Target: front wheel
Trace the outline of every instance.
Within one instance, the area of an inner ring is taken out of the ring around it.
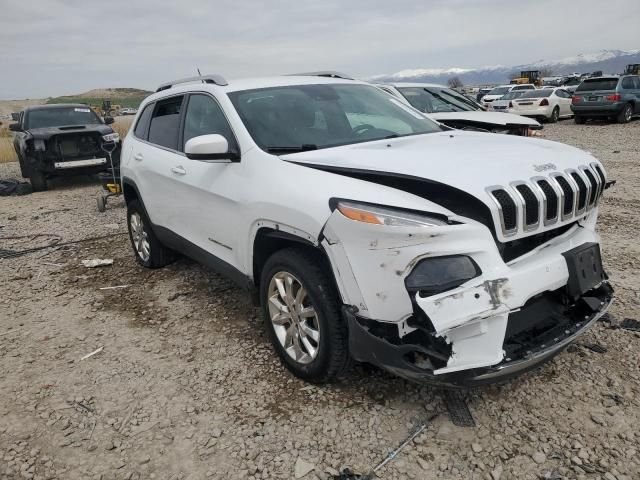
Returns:
[[[272,344],[285,366],[297,377],[315,383],[322,383],[332,380],[347,368],[350,358],[348,351],[348,333],[346,325],[341,316],[341,304],[339,296],[321,257],[305,250],[296,248],[287,248],[272,255],[265,264],[261,278],[260,295],[264,319]]]
[[[618,123],[628,123],[631,119],[633,112],[632,105],[630,104],[626,104],[618,115],[616,119]]]

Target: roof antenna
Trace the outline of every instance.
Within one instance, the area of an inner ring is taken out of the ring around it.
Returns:
[[[200,71],[198,67],[196,65],[196,69],[198,73],[199,78],[200,77],[202,76]],[[202,82],[203,83],[205,83],[203,79]]]

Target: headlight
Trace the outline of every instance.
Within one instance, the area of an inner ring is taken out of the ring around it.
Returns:
[[[120,139],[119,133],[115,132],[114,133],[103,135],[102,138],[104,142],[118,142]]]
[[[340,213],[351,220],[372,224],[405,227],[430,227],[447,225],[446,219],[433,216],[390,208],[347,201],[338,201],[336,208]]]
[[[482,273],[480,269],[477,265],[470,257],[461,255],[456,255],[452,256],[447,256],[426,258],[418,262],[409,275],[405,279],[406,288],[410,291],[420,291],[422,296],[428,296],[447,291],[456,288],[469,280],[478,276]]]

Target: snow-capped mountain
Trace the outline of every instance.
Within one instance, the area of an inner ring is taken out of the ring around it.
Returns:
[[[640,49],[637,50],[606,50],[553,60],[539,60],[528,64],[511,66],[498,65],[479,68],[463,68],[459,67],[441,68],[420,68],[403,70],[395,73],[376,75],[369,78],[370,81],[379,82],[423,82],[446,83],[448,79],[458,76],[464,84],[470,85],[508,83],[509,79],[513,73],[525,70],[546,69],[551,71],[553,75],[564,75],[576,72],[584,73],[598,71],[606,73],[622,73],[627,64],[640,63]]]

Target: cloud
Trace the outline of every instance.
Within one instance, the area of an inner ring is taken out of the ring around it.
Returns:
[[[116,86],[152,88],[166,80],[194,74],[197,66],[204,72],[220,73],[229,78],[325,69],[339,70],[363,77],[406,69],[429,68],[467,68],[499,64],[517,64],[609,48],[631,49],[638,47],[636,19],[640,17],[640,3],[635,0],[610,0],[604,9],[598,0],[514,2],[506,0],[437,0],[426,2],[403,0],[392,2],[375,0],[269,1],[194,0],[187,2],[168,2],[144,0],[93,2],[70,0],[33,0],[4,3],[0,20],[0,54],[3,70],[0,85],[0,98],[39,97],[75,93],[94,88]],[[578,14],[593,11],[596,15]]]

